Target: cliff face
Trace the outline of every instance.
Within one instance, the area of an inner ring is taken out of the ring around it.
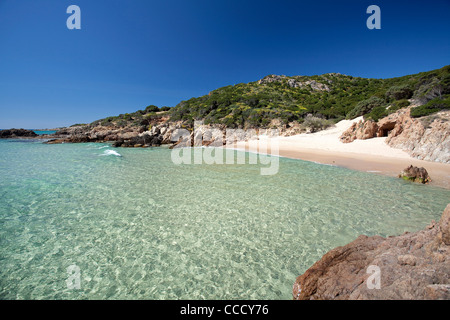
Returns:
[[[409,109],[404,114],[399,116],[397,120],[392,134],[387,138],[386,143],[393,147],[402,149],[406,151],[416,158],[423,160],[450,163],[450,111],[443,111],[430,116],[414,119],[409,116]],[[399,132],[394,131],[396,128]]]
[[[369,139],[375,137],[387,137],[386,142],[390,146],[404,150],[414,157],[421,160],[434,161],[446,163],[450,163],[450,111],[443,111],[429,116],[418,118],[412,118],[410,115],[410,108],[404,108],[376,122],[371,120],[361,121],[352,125],[341,137],[341,141],[348,144],[356,139]]]
[[[303,274],[296,279],[293,288],[293,298],[297,300],[334,299],[433,299],[450,299],[450,203],[446,208],[439,222],[433,222],[423,230],[413,233],[406,233],[400,236],[384,238],[378,236],[368,237],[362,235],[352,242],[344,246],[335,248],[327,253]],[[379,274],[378,283],[374,277],[375,273]]]

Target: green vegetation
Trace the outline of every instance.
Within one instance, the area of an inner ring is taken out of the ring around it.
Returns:
[[[145,109],[130,113],[121,114],[117,116],[113,116],[98,120],[95,121],[90,124],[92,126],[100,125],[105,126],[115,126],[122,127],[133,126],[137,127],[139,126],[148,127],[151,121],[168,115],[168,111],[172,108],[168,107],[164,107],[160,108],[154,105],[148,105]]]
[[[373,96],[368,99],[358,102],[354,108],[347,114],[347,118],[349,119],[353,119],[357,117],[362,116],[373,111],[376,108],[380,110],[385,110],[386,108],[386,104],[384,99],[379,98],[375,96]]]
[[[377,121],[382,118],[402,108],[404,108],[410,105],[410,104],[409,100],[405,99],[401,99],[393,102],[389,106],[384,103],[374,107],[371,111],[363,116],[367,119],[371,119],[375,121]]]
[[[419,177],[409,177],[405,175],[400,175],[399,178],[400,176],[403,180],[408,181],[420,183],[425,184],[431,181],[431,179],[427,178],[426,179]]]
[[[413,94],[413,90],[410,88],[408,84],[401,84],[403,85],[399,85],[393,86],[386,91],[386,100],[389,101],[394,101],[403,99],[407,99],[411,98]]]
[[[332,120],[328,120],[321,118],[313,116],[309,113],[305,118],[302,124],[304,128],[308,128],[311,133],[323,130],[327,128],[333,124]]]
[[[171,108],[150,105],[143,110],[98,120],[91,124],[148,127],[151,121],[164,116],[170,117],[171,121],[183,121],[186,127],[192,127],[195,120],[202,120],[207,124],[212,123],[225,125],[231,128],[262,127],[270,127],[273,120],[285,125],[293,121],[301,123],[305,121],[315,130],[342,119],[352,119],[362,115],[375,121],[409,105],[409,98],[423,105],[412,109],[412,115],[418,117],[449,108],[450,82],[450,65],[440,69],[396,78],[384,79],[368,79],[333,73],[313,76],[268,76],[259,81],[226,86],[212,91],[207,95],[186,100]]]
[[[435,112],[448,107],[445,98],[450,91],[450,65],[440,69],[391,79],[368,79],[336,74],[326,74],[318,76],[268,76],[259,81],[223,87],[215,90],[204,96],[183,101],[170,111],[171,120],[181,120],[191,123],[195,120],[203,120],[207,123],[225,124],[229,127],[237,127],[254,126],[265,127],[269,125],[273,119],[277,119],[286,124],[292,121],[303,122],[308,114],[320,119],[337,121],[345,118],[350,119],[363,115],[376,121],[385,116],[409,105],[411,98],[424,104],[431,103],[426,107],[427,112]],[[436,102],[428,102],[436,99],[443,100]]]
[[[147,113],[156,112],[160,111],[159,107],[158,107],[154,105],[150,105],[146,107],[145,112]]]
[[[437,98],[434,99],[425,104],[411,109],[411,116],[414,117],[420,117],[430,115],[430,114],[444,110],[450,110],[450,95],[447,95],[445,99]]]

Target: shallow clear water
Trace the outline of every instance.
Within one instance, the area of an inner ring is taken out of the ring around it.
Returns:
[[[171,150],[164,148],[142,149],[114,149],[105,144],[77,144],[45,145],[37,141],[1,140],[0,145],[0,298],[5,299],[291,299],[291,289],[296,278],[331,248],[348,243],[361,234],[388,236],[421,229],[433,219],[437,220],[450,199],[450,191],[406,182],[402,180],[297,160],[280,158],[279,174],[262,177],[259,165],[174,165],[171,160]],[[69,288],[66,282],[70,275],[66,269],[74,264],[80,269],[80,289]]]
[[[56,133],[58,131],[52,130],[33,130],[36,134],[41,135],[45,135],[43,134],[47,135]]]

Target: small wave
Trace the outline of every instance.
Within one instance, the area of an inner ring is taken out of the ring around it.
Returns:
[[[97,149],[102,149],[110,147],[108,146],[102,146]]]
[[[119,157],[122,157],[122,155],[117,152],[113,150],[105,150],[103,154],[100,155],[103,156],[107,156],[111,155]]]

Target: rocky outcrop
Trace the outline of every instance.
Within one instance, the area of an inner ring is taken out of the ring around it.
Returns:
[[[88,136],[80,135],[73,135],[75,136],[71,136],[62,138],[52,138],[42,143],[47,144],[52,144],[71,143],[79,143],[96,142],[95,140],[91,140]]]
[[[352,242],[344,246],[335,248],[327,253],[303,274],[297,278],[293,287],[293,298],[297,300],[336,299],[364,300],[369,299],[450,299],[450,204],[448,204],[438,224],[434,221],[423,230],[413,233],[406,233],[402,235],[385,238],[378,236],[369,237],[362,235]]]
[[[309,86],[312,90],[317,91],[325,91],[329,92],[330,91],[329,87],[325,84],[318,82],[314,80],[310,80],[302,82],[298,81],[294,79],[289,79],[287,83],[292,88],[305,88]]]
[[[106,126],[98,125],[94,126],[90,125],[86,125],[82,126],[78,126],[63,128],[51,136],[46,136],[49,140],[44,143],[48,144],[69,143],[98,142],[114,142],[114,146],[133,147],[139,145],[143,147],[154,146],[159,146],[163,142],[158,133],[154,135],[145,134],[147,126],[129,126],[125,127],[110,125],[112,126]]]
[[[121,140],[127,140],[135,137],[145,130],[144,128],[140,127],[126,127],[104,126],[100,125],[94,126],[81,126],[65,128],[59,131],[55,134],[63,139],[68,140],[65,142],[105,142]]]
[[[153,147],[160,146],[162,142],[162,139],[160,135],[154,135],[144,134],[142,135],[138,135],[130,139],[124,140],[119,140],[113,143],[114,148],[115,147]]]
[[[0,130],[0,138],[27,138],[38,137],[38,136],[35,132],[31,130],[21,129],[13,129]]]
[[[406,168],[399,174],[399,178],[403,178],[405,180],[422,183],[423,184],[430,182],[431,182],[431,178],[430,178],[426,169],[422,167],[418,167],[410,165]]]
[[[450,111],[443,111],[430,116],[419,118],[412,118],[410,115],[410,107],[400,110],[380,120],[376,123],[372,120],[360,121],[354,124],[340,136],[340,140],[344,143],[349,143],[357,139],[368,139],[376,137],[386,137],[386,143],[392,147],[401,149],[407,152],[413,157],[423,160],[450,163]]]
[[[363,140],[373,138],[377,133],[378,129],[378,125],[374,121],[370,120],[365,121],[361,120],[358,122],[354,122],[349,129],[342,134],[340,138],[341,142],[345,143],[349,143],[355,141],[353,140],[359,139]]]
[[[280,83],[286,80],[287,85],[292,88],[309,88],[314,91],[324,91],[329,92],[330,88],[325,84],[314,80],[300,81],[295,78],[289,78],[283,75],[282,76],[278,75],[269,75],[258,81],[258,84],[262,84],[273,83],[279,82]],[[325,81],[329,82],[331,81],[325,78]]]
[[[450,163],[450,111],[444,111],[425,117],[414,119],[409,116],[409,109],[406,114],[398,119],[394,128],[388,136],[386,143],[393,147],[402,149],[406,151],[412,156],[422,160],[443,162],[444,163]]]
[[[173,146],[222,146],[228,143],[256,138],[257,134],[274,135],[291,135],[300,133],[303,129],[298,122],[291,122],[288,124],[282,124],[280,120],[274,119],[270,124],[270,128],[276,128],[276,130],[266,129],[241,130],[237,129],[231,134],[232,130],[221,124],[204,124],[201,122],[196,122],[193,127],[181,121],[169,121],[157,123],[148,127],[132,127],[122,128],[98,126],[81,126],[65,128],[57,132],[54,137],[48,137],[47,144],[88,142],[113,142],[113,147],[153,147],[168,144]],[[180,135],[184,137],[180,140]]]
[[[268,75],[262,79],[258,80],[258,84],[264,84],[271,83],[280,82],[287,77],[283,75],[282,76],[278,75]]]

